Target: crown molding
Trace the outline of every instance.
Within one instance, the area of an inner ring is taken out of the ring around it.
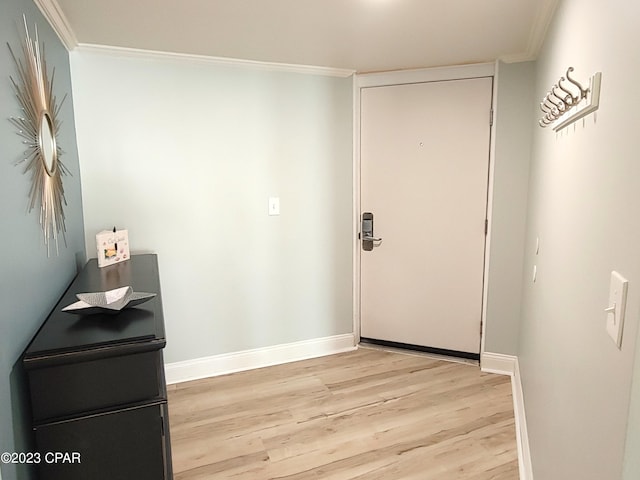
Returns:
[[[230,58],[137,49],[131,48],[79,43],[73,30],[61,7],[56,0],[33,0],[68,51],[71,51],[79,47],[86,51],[116,54],[122,56],[182,60],[222,65],[244,66],[262,70],[277,71],[339,77],[345,78],[355,74],[356,70],[306,65],[301,65],[258,61]],[[514,54],[503,55],[498,59],[507,63],[512,63],[536,60],[545,38],[547,31],[560,0],[541,0],[536,17],[530,32],[526,51]]]
[[[78,45],[78,41],[65,15],[56,0],[34,0],[34,2],[44,16],[68,51],[75,49]]]
[[[536,60],[544,42],[546,35],[548,29],[560,0],[541,0],[538,11],[530,32],[526,51],[502,56],[498,59],[507,63],[513,63],[531,61]]]
[[[537,57],[544,42],[548,28],[552,20],[557,7],[559,3],[559,0],[543,0],[540,4],[536,19],[532,27],[529,38],[527,52],[532,58],[537,58]]]
[[[356,74],[355,70],[316,66],[257,61],[232,58],[158,51],[103,45],[79,43],[73,30],[61,7],[56,0],[34,0],[36,5],[58,36],[68,51],[79,50],[121,56],[151,59],[173,60],[204,63],[217,65],[246,67],[266,71],[274,71],[346,78]]]
[[[504,55],[501,56],[497,59],[506,63],[518,63],[522,62],[533,61],[537,59],[537,54],[532,54],[528,52],[522,52],[520,53]]]
[[[176,61],[184,61],[192,63],[201,63],[222,66],[244,67],[258,70],[273,71],[345,78],[352,76],[355,70],[316,66],[257,61],[232,58],[158,51],[92,44],[80,43],[76,50],[80,52],[88,52],[122,57]]]

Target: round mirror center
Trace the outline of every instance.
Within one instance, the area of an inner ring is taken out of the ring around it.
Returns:
[[[51,176],[55,171],[57,155],[55,138],[53,128],[53,123],[50,116],[46,111],[42,114],[39,131],[39,143],[42,161],[48,174]]]

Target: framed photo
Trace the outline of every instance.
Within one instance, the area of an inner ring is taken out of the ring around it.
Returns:
[[[128,235],[128,230],[114,230],[112,231],[105,230],[100,232],[96,235],[97,257],[99,267],[103,267],[115,264],[124,261],[129,260],[130,254]]]

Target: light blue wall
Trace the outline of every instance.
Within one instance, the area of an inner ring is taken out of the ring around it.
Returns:
[[[529,62],[510,64],[499,62],[496,77],[497,84],[494,172],[492,198],[490,252],[490,261],[488,275],[485,338],[485,352],[515,355],[518,351],[518,345],[523,275],[523,247],[525,238],[529,172],[533,123],[528,113],[533,105],[535,63]]]
[[[557,134],[548,128],[535,127],[533,136],[524,275],[523,302],[519,357],[534,475],[536,480],[618,480],[622,477],[640,304],[640,148],[637,77],[640,73],[638,54],[640,3],[626,0],[562,0],[559,5],[536,65],[536,98],[539,102],[570,66],[575,68],[574,77],[585,83],[597,71],[603,72],[599,111]],[[615,269],[629,280],[626,314],[621,350],[608,336],[605,327],[611,273]],[[533,122],[542,115],[537,106],[530,114]],[[534,264],[537,268],[537,281],[533,284],[531,274]],[[536,238],[539,238],[539,250],[536,254]]]
[[[169,363],[350,333],[353,329],[352,310],[353,226],[352,79],[278,71],[148,55],[134,56],[79,48],[71,54],[78,141],[82,169],[87,253],[95,257],[95,234],[113,225],[128,228],[131,250],[158,252],[168,342],[164,359]],[[280,197],[280,216],[268,216],[268,197]],[[123,208],[113,209],[113,191]]]
[[[632,392],[627,423],[627,436],[623,480],[635,480],[640,479],[640,326],[636,342],[636,346],[634,372],[632,383]],[[636,89],[631,100],[636,107],[640,104],[640,93]],[[635,311],[631,310],[628,314],[635,316],[640,316],[637,308]],[[636,19],[640,13],[640,8],[636,3],[635,9]],[[637,111],[636,109],[635,125],[636,129],[639,124]],[[636,68],[634,74],[636,77],[640,72],[636,64]],[[635,33],[636,42],[640,39],[640,35]],[[638,157],[637,149],[634,153],[637,161]],[[633,288],[638,289],[637,284]]]
[[[31,0],[1,0],[0,7],[0,204],[1,245],[0,276],[0,452],[27,451],[28,415],[22,373],[19,367],[21,353],[75,275],[78,263],[84,264],[85,255],[79,169],[75,135],[68,53]],[[20,42],[23,35],[22,18],[24,12],[31,30],[37,24],[41,42],[45,43],[48,68],[56,68],[54,90],[59,99],[69,93],[61,112],[62,125],[59,141],[65,153],[62,158],[72,175],[64,178],[65,193],[68,204],[66,208],[67,248],[61,246],[60,256],[48,257],[39,223],[39,211],[26,212],[31,178],[23,173],[23,165],[15,166],[23,151],[20,138],[7,118],[20,115],[19,106],[10,87],[9,75],[15,76],[15,70],[6,43],[10,44],[15,53],[20,51]],[[28,472],[10,465],[2,465],[2,480],[11,480],[29,477]]]
[[[628,428],[627,434],[625,460],[623,480],[636,480],[640,478],[640,331],[639,337],[636,341],[636,354],[631,402],[627,424]]]

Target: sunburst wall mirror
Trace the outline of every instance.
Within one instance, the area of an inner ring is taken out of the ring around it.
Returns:
[[[66,202],[62,180],[62,176],[69,173],[60,159],[63,152],[58,141],[58,133],[60,126],[59,113],[66,96],[58,103],[53,92],[54,68],[49,78],[44,52],[44,43],[40,44],[36,24],[34,40],[30,36],[25,16],[23,16],[25,35],[22,41],[22,58],[18,58],[7,43],[17,71],[17,79],[10,77],[11,82],[22,111],[21,117],[11,117],[10,121],[16,126],[26,148],[23,158],[19,159],[17,164],[25,164],[24,174],[31,173],[31,183],[28,208],[30,213],[37,204],[40,208],[40,221],[48,256],[50,251],[51,243],[55,244],[55,252],[59,254],[58,243],[60,235],[66,244],[64,207]]]

